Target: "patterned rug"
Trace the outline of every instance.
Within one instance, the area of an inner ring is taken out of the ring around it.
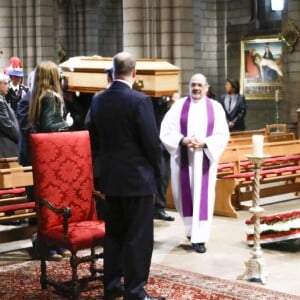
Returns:
[[[203,275],[195,273],[160,265],[152,264],[149,281],[147,288],[148,293],[154,296],[163,295],[169,300],[244,300],[248,299],[263,300],[299,300],[299,297],[269,290],[255,284],[249,284],[236,281],[231,281]],[[41,290],[39,282],[40,269],[40,265],[39,261],[29,261],[0,267],[0,300],[33,299],[37,300],[56,299],[67,299],[57,293],[50,287],[46,290]],[[66,278],[70,277],[70,271],[67,265],[67,261],[61,262],[48,262],[49,266],[49,273],[53,279]],[[100,283],[92,282],[88,291],[82,292],[79,299],[102,299],[102,287]],[[86,264],[82,264],[79,270],[79,276],[86,276],[88,269]]]

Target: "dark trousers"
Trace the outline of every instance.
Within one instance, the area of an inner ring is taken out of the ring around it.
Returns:
[[[107,296],[111,290],[120,286],[122,276],[124,276],[124,287],[125,289],[124,300],[137,300],[144,299],[146,295],[144,288],[147,282],[149,273],[153,248],[153,195],[141,197],[106,197],[106,212],[105,217],[106,233],[104,241],[104,293]]]
[[[170,176],[170,156],[168,152],[164,149],[162,152],[160,166],[160,170],[161,176],[159,180],[157,182],[157,194],[155,199],[155,203],[154,207],[156,212],[157,211],[164,210],[166,206],[166,194],[169,182]]]

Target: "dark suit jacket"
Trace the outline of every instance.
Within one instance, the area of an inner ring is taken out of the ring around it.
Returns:
[[[30,134],[35,132],[35,131],[31,124],[29,120],[29,107],[31,99],[31,92],[29,91],[21,100],[18,105],[17,110],[17,117],[19,124],[20,130],[19,153],[19,161],[21,165],[25,166],[32,165],[30,150],[29,136]]]
[[[239,94],[238,95],[236,104],[233,108],[230,113],[226,110],[225,101],[226,95],[222,95],[220,102],[223,107],[226,114],[227,121],[229,122],[233,122],[234,126],[229,130],[232,131],[236,131],[245,130],[245,120],[246,110],[247,110],[245,98],[243,95]]]
[[[28,92],[28,88],[21,84],[20,83],[18,91],[16,92],[10,87],[8,92],[5,97],[7,101],[10,105],[14,112],[17,113],[17,109],[19,102],[23,96],[24,94]]]
[[[38,132],[49,132],[66,131],[70,130],[70,127],[66,121],[64,121],[61,111],[61,105],[56,98],[55,94],[53,92],[49,92],[44,95],[42,100],[41,101],[41,110],[39,118],[39,125],[34,129]]]
[[[160,176],[159,165],[161,150],[160,142],[152,105],[151,99],[143,93],[133,90],[124,82],[114,81],[112,85],[106,90],[94,96],[91,106],[91,130],[95,132],[93,135],[97,140],[99,155],[99,176],[100,180],[99,185],[102,192],[109,196],[130,197],[134,197],[151,195],[156,192],[156,178]]]
[[[17,156],[18,152],[19,129],[18,122],[14,112],[7,102],[4,97],[1,96],[0,99],[0,158],[13,157]]]

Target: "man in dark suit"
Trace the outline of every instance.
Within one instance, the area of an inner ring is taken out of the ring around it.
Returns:
[[[161,143],[163,149],[160,161],[160,169],[161,177],[157,184],[157,190],[158,190],[154,205],[154,218],[159,220],[168,221],[173,221],[176,219],[170,215],[165,211],[167,199],[166,195],[170,177],[170,156],[168,152]],[[159,132],[162,120],[169,108],[168,100],[169,101],[168,97],[162,97],[160,98],[151,98],[152,100],[156,122],[157,124],[158,130]]]
[[[104,300],[113,299],[123,295],[123,300],[164,300],[164,297],[152,297],[147,294],[144,288],[147,282],[149,273],[153,248],[153,198],[156,191],[156,181],[159,176],[159,160],[161,153],[161,147],[153,110],[151,99],[142,93],[132,90],[132,86],[136,72],[135,67],[136,63],[134,58],[128,53],[122,52],[115,55],[113,59],[113,71],[114,81],[108,89],[96,95],[92,102],[90,111],[91,115],[91,129],[98,140],[99,162],[100,167],[99,184],[101,191],[105,194],[107,203],[105,218],[106,226],[106,234],[104,242]],[[124,289],[121,284],[121,276],[124,276]]]
[[[15,156],[17,156],[18,152],[19,129],[18,122],[15,115],[13,110],[7,102],[5,98],[9,88],[9,77],[1,72],[0,75],[0,158],[5,158]]]
[[[28,115],[31,98],[33,87],[35,71],[34,69],[28,76],[28,91],[25,95],[20,101],[17,106],[17,111],[16,116],[19,124],[20,132],[18,150],[18,157],[19,163],[23,166],[31,166],[32,164],[30,149],[29,135],[35,131],[30,122]],[[34,186],[26,186],[26,190],[28,201],[33,202],[34,200]],[[29,219],[28,223],[33,225],[37,223],[35,218],[33,219]]]

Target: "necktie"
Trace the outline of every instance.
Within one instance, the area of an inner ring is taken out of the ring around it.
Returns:
[[[229,99],[228,112],[232,111],[231,110],[231,106],[232,98],[230,95]]]

